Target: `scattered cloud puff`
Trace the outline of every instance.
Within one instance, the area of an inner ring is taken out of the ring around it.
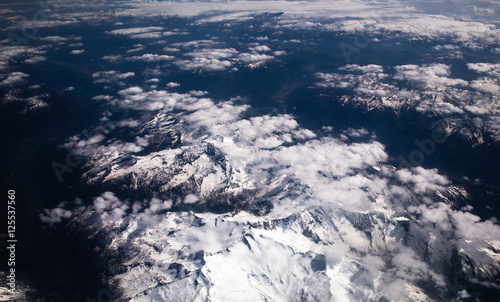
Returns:
[[[167,47],[163,48],[164,51],[169,52],[179,52],[180,50],[179,48]]]
[[[62,26],[67,25],[71,25],[81,22],[69,14],[57,14],[55,18],[43,18],[27,19],[25,18],[18,22],[14,22],[10,25],[6,27],[6,30],[16,31],[20,30],[33,29],[50,28]]]
[[[21,112],[21,114],[25,114],[31,111],[37,110],[49,107],[49,105],[44,101],[51,95],[47,93],[31,96],[32,97],[19,96],[19,92],[22,90],[16,89],[12,89],[6,93],[3,97],[3,101],[8,102],[15,102],[23,104],[24,108]],[[34,87],[30,86],[29,89],[38,89],[36,84]]]
[[[37,60],[40,61],[42,57],[39,55],[46,53],[46,50],[41,49],[36,47],[20,46],[0,46],[0,71],[8,70],[9,62],[15,62],[16,58],[20,57],[25,58],[25,63],[36,63]]]
[[[126,214],[126,210],[130,207],[124,202],[119,199],[111,192],[105,192],[100,196],[94,199],[92,210],[99,214],[106,212],[109,216],[106,217],[107,220],[115,221],[122,218]]]
[[[467,65],[469,69],[473,70],[479,73],[486,73],[493,77],[500,78],[500,62],[499,64],[487,63],[468,63]]]
[[[81,36],[77,36],[71,35],[66,37],[58,36],[48,36],[36,38],[39,40],[45,42],[49,42],[53,44],[51,45],[63,45],[68,43],[69,42],[74,42],[79,41],[83,38]],[[69,46],[74,47],[70,45],[78,44],[80,46],[84,45],[81,43],[70,43]]]
[[[193,204],[198,202],[199,200],[199,199],[196,195],[192,194],[188,194],[184,199],[184,203],[187,204]]]
[[[363,128],[356,129],[352,128],[349,128],[342,132],[351,137],[357,138],[362,137],[368,136],[370,133],[367,129]]]
[[[29,58],[24,60],[23,62],[26,63],[30,64],[34,64],[47,60],[47,58],[43,56],[40,56],[36,55],[38,56],[33,56]]]
[[[212,40],[191,40],[193,41],[182,42],[178,42],[171,44],[172,47],[179,48],[188,48],[195,47],[193,48],[208,47],[212,47],[222,43]]]
[[[123,35],[128,36],[132,38],[148,37],[147,35],[150,33],[156,34],[165,29],[162,27],[153,26],[151,27],[142,27],[128,28],[118,29],[106,32],[107,34],[116,35]],[[160,35],[161,37],[161,32]]]
[[[249,63],[257,62],[262,61],[270,60],[274,58],[273,56],[268,55],[264,54],[248,53],[240,53],[238,57],[242,62]]]
[[[316,87],[327,88],[353,88],[357,95],[361,96],[360,101],[362,97],[367,95],[371,97],[379,98],[383,98],[391,96],[395,94],[396,87],[391,85],[379,82],[378,79],[386,77],[385,73],[378,73],[381,69],[375,65],[362,66],[356,65],[349,65],[339,68],[340,70],[353,71],[361,71],[363,75],[330,73],[320,73],[322,72],[315,73],[315,76],[323,80],[323,81],[315,84]]]
[[[339,74],[331,73],[325,73],[319,72],[314,74],[316,75],[315,76],[324,81],[315,84],[315,86],[325,88],[349,88],[354,87],[356,83],[355,81],[355,77],[351,75],[345,76]]]
[[[67,202],[62,202],[56,208],[52,209],[44,209],[42,213],[39,215],[40,219],[43,223],[46,223],[51,225],[55,224],[60,223],[65,219],[67,219],[71,218],[73,213],[70,211],[63,208],[66,206]]]
[[[29,75],[25,73],[21,72],[11,72],[5,79],[0,82],[0,86],[11,86],[19,84],[25,81],[26,78],[30,76]]]
[[[258,45],[256,46],[248,48],[253,52],[264,52],[271,51],[271,50],[268,46],[264,45]]]
[[[141,51],[145,49],[145,47],[141,44],[135,44],[132,49],[127,50],[126,53],[131,53]]]
[[[380,78],[386,76],[383,74],[384,70],[382,66],[373,64],[362,66],[355,64],[350,64],[343,67],[340,67],[339,70],[354,71],[359,71],[365,74],[367,74],[371,76],[375,76]]]
[[[139,34],[133,35],[128,36],[133,39],[155,39],[160,38],[164,35],[160,32],[150,32],[146,33]]]
[[[479,115],[487,114],[491,111],[488,109],[477,106],[472,105],[468,105],[464,107],[464,109],[474,114]]]
[[[185,55],[193,58],[190,60],[177,60],[173,62],[181,69],[186,70],[193,70],[200,69],[210,71],[214,71],[225,70],[232,66],[231,62],[227,60],[224,60],[235,56],[238,52],[233,48],[227,48],[223,49],[200,49],[190,52],[186,53]]]
[[[128,119],[126,120],[122,120],[117,123],[117,127],[124,127],[135,128],[139,126],[140,124],[140,122],[135,120]]]
[[[149,54],[144,54],[140,56],[135,56],[125,57],[121,55],[114,55],[104,56],[102,59],[106,60],[110,62],[115,63],[125,60],[126,61],[141,61],[153,63],[154,62],[170,61],[174,59],[175,58],[174,56],[155,54],[147,53]]]
[[[135,137],[134,142],[126,142],[119,140],[104,141],[108,144],[98,144],[106,138],[101,133],[87,139],[82,139],[79,135],[71,137],[68,142],[64,144],[64,147],[73,150],[74,153],[80,156],[90,156],[93,154],[111,154],[120,155],[141,152],[148,144],[148,140],[142,137]]]
[[[186,53],[185,56],[195,57],[199,57],[211,59],[224,59],[228,58],[233,57],[238,53],[234,48],[226,48],[222,49],[201,49]]]
[[[364,94],[377,97],[384,97],[388,96],[389,92],[388,90],[384,89],[381,87],[373,87],[370,85],[360,85],[353,90],[359,94]]]
[[[258,45],[249,49],[253,52],[251,53],[239,53],[235,48],[203,48],[194,50],[194,51],[185,53],[184,56],[193,57],[189,60],[185,60],[179,59],[173,62],[181,69],[186,70],[195,70],[197,69],[211,71],[227,70],[238,60],[249,65],[251,67],[257,67],[253,64],[273,59],[274,59],[274,56],[258,53],[272,50],[266,46]],[[179,47],[194,47],[198,48],[204,46],[210,46],[218,43],[211,40],[200,40],[198,41],[183,42],[171,44],[174,46]],[[277,55],[283,54],[282,52]]]
[[[457,107],[450,103],[444,102],[435,102],[430,104],[428,103],[422,103],[416,107],[416,110],[420,112],[427,112],[440,115],[461,114],[465,112],[462,109]]]
[[[480,90],[478,91],[484,92],[495,95],[496,94],[500,91],[500,87],[497,79],[485,78],[481,79],[472,81],[470,86],[475,89]]]
[[[130,78],[135,76],[135,72],[129,72],[121,73],[117,71],[112,70],[110,71],[104,71],[96,72],[92,74],[92,77],[95,78],[95,83],[108,83],[119,82],[124,79]]]
[[[66,42],[71,40],[70,38],[58,36],[45,36],[47,37],[43,37],[39,38],[39,40],[44,41],[57,43],[58,42]]]
[[[71,50],[70,54],[78,55],[81,54],[85,53],[85,50],[81,49],[73,49],[75,50]]]
[[[193,70],[200,69],[204,70],[213,71],[225,70],[231,67],[232,63],[226,60],[211,59],[196,57],[191,60],[178,60],[174,62],[180,69],[187,70]]]
[[[253,14],[254,13],[248,12],[221,12],[213,16],[196,20],[195,24],[211,23],[222,22],[229,22],[227,21],[236,22],[242,22],[254,19]]]
[[[181,86],[179,83],[171,82],[170,82],[166,84],[167,88],[173,88]]]
[[[450,74],[450,67],[444,64],[433,64],[429,65],[420,66],[416,65],[407,65],[397,66],[394,68],[397,73],[394,77],[395,79],[404,80],[417,83],[420,83],[424,85],[424,88],[428,88],[432,89],[439,88],[443,86],[453,86],[458,85],[467,86],[468,82],[464,80],[460,79],[454,79],[446,77]]]
[[[144,54],[140,56],[134,56],[126,58],[127,61],[139,61],[152,62],[169,61],[174,59],[175,57],[167,55],[151,54]]]
[[[123,60],[123,56],[119,55],[107,55],[109,56],[105,56],[101,59],[106,60],[110,62],[115,63],[120,61]]]
[[[447,44],[445,45],[437,45],[433,47],[433,49],[439,52],[439,56],[442,57],[446,57],[458,59],[462,59],[464,55],[459,45]]]
[[[459,46],[451,44],[448,44],[444,45],[437,45],[432,48],[439,51],[443,50],[446,51],[456,50],[459,50],[460,48]]]
[[[406,184],[412,184],[411,188],[417,193],[422,193],[440,191],[444,191],[446,190],[445,186],[451,182],[447,178],[439,174],[436,169],[432,169],[428,170],[421,167],[415,167],[410,170],[407,169],[403,169],[396,172],[397,178],[402,182]]]

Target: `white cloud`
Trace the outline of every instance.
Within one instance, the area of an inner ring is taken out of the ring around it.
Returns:
[[[85,53],[85,50],[79,49],[78,50],[74,49],[75,50],[71,50],[70,54],[72,54],[76,55]]]
[[[130,78],[135,76],[135,72],[127,72],[121,73],[117,71],[113,70],[109,71],[104,71],[96,72],[92,74],[92,77],[95,78],[95,83],[111,83],[116,82],[120,83],[124,79]]]
[[[145,33],[156,32],[162,31],[164,28],[162,27],[155,26],[151,27],[142,27],[128,28],[118,29],[106,32],[106,33],[114,35],[125,35],[132,36]]]
[[[106,219],[115,220],[120,219],[126,214],[126,210],[130,207],[119,199],[111,192],[105,192],[100,196],[94,199],[93,205],[93,209],[98,213],[108,212],[110,216]]]
[[[227,60],[220,60],[230,58],[234,56],[238,53],[234,48],[228,48],[224,49],[201,49],[186,53],[185,55],[193,58],[190,60],[177,60],[173,62],[180,68],[184,70],[191,70],[200,69],[212,71],[225,70],[232,66],[231,62]]]
[[[248,48],[253,52],[264,52],[271,51],[271,50],[268,46],[264,45],[258,45],[256,46]]]
[[[464,107],[464,109],[474,114],[480,115],[484,114],[488,114],[489,112],[489,110],[485,108],[480,107],[471,105],[468,105]]]
[[[146,48],[141,44],[135,44],[132,49],[127,50],[126,53],[131,53],[141,51]]]
[[[419,83],[423,84],[425,88],[439,88],[443,86],[451,86],[460,85],[464,86],[469,85],[467,81],[460,79],[455,79],[446,77],[450,74],[450,67],[444,64],[432,64],[430,65],[419,66],[417,65],[408,65],[396,66],[395,69],[397,72],[395,79],[404,80],[412,82]]]
[[[471,87],[480,91],[492,94],[496,94],[500,91],[500,87],[497,80],[488,78],[482,78],[484,79],[475,80],[471,82]]]
[[[170,47],[167,47],[163,48],[164,51],[169,52],[179,52],[180,50],[181,49]]]
[[[119,55],[107,55],[109,56],[104,56],[102,59],[109,61],[113,63],[121,61],[123,58],[123,56]]]
[[[179,83],[171,82],[170,82],[165,85],[169,88],[173,88],[181,86]]]
[[[331,73],[325,73],[317,72],[319,73],[315,73],[315,76],[323,80],[323,81],[315,84],[316,86],[324,88],[349,88],[355,86],[355,77],[351,76],[344,76],[339,74]]]
[[[449,239],[444,247],[436,243],[455,231],[452,225],[457,224],[456,236],[464,237],[465,228],[474,227],[474,234],[464,238],[469,241],[481,228],[492,227],[490,223],[483,224],[475,217],[453,210],[443,203],[434,202],[450,190],[450,181],[435,170],[417,168],[395,171],[384,163],[388,158],[383,145],[375,141],[348,144],[332,137],[319,137],[302,127],[289,115],[243,117],[248,105],[238,104],[239,99],[217,102],[205,97],[206,92],[172,93],[165,91],[146,91],[136,86],[119,91],[119,99],[109,101],[125,107],[158,113],[145,124],[154,125],[163,133],[174,128],[184,133],[182,146],[139,156],[123,148],[118,155],[101,136],[85,141],[74,137],[72,146],[89,147],[88,156],[98,156],[86,177],[91,182],[95,181],[112,183],[130,175],[145,182],[133,184],[136,189],[144,186],[158,194],[165,194],[176,187],[176,198],[155,197],[148,201],[121,201],[109,192],[98,197],[84,215],[78,215],[78,221],[84,225],[92,213],[99,213],[96,224],[114,234],[114,243],[105,247],[110,252],[120,248],[134,248],[139,254],[129,264],[139,259],[156,259],[152,268],[144,269],[139,266],[128,266],[127,271],[113,277],[119,286],[127,288],[133,283],[138,289],[123,291],[129,297],[142,297],[144,290],[151,297],[168,293],[188,280],[199,282],[199,292],[215,290],[228,280],[247,286],[249,281],[270,297],[297,297],[292,287],[281,288],[280,282],[270,283],[265,280],[286,276],[298,285],[312,279],[311,284],[322,288],[307,293],[321,298],[335,296],[351,299],[350,290],[357,290],[360,296],[375,295],[402,300],[417,294],[427,297],[417,284],[428,282],[441,290],[446,284],[435,263],[446,263],[453,255],[450,245],[463,246],[457,241]],[[243,200],[239,204],[269,199],[274,207],[266,216],[258,217],[245,213],[231,213],[223,218],[209,213],[197,214],[186,211],[169,211],[177,207],[202,206],[215,202],[224,202],[226,195]],[[492,263],[496,253],[479,239],[466,252],[482,263]],[[406,232],[400,221],[411,223],[408,238],[422,243],[404,243],[398,234]],[[211,285],[202,282],[198,274],[182,275],[182,268],[204,273],[212,281]],[[177,277],[167,269],[173,263],[180,263],[181,277]],[[354,137],[367,135],[367,129],[346,129]],[[159,286],[151,276],[152,272],[170,281]],[[139,285],[130,280],[139,273],[145,281]],[[127,155],[133,159],[122,165],[113,165]],[[230,291],[221,291],[220,297],[238,297]],[[103,165],[114,166],[105,176],[101,174]],[[487,238],[499,238],[494,227]],[[129,120],[122,125],[135,127],[139,124]],[[221,273],[226,265],[231,267],[230,274]],[[424,262],[424,253],[429,253],[432,257]],[[253,287],[248,287],[248,295],[254,295]],[[429,252],[421,247],[432,246]],[[436,240],[429,237],[431,231]]]
[[[238,53],[234,48],[226,48],[222,49],[201,49],[186,53],[185,56],[188,56],[196,58],[218,59],[224,59],[228,58],[233,57]]]
[[[152,62],[169,61],[175,58],[175,57],[167,55],[151,54],[144,54],[140,56],[136,56],[128,57],[125,59],[128,61],[139,61]]]
[[[500,62],[499,64],[485,63],[468,63],[467,65],[469,69],[473,70],[479,73],[486,73],[494,77],[500,78]]]
[[[117,126],[120,127],[127,127],[134,128],[140,125],[141,124],[138,121],[134,120],[127,119],[129,120],[122,120],[117,123]]]
[[[44,41],[57,43],[58,42],[66,42],[71,40],[71,38],[58,36],[45,36],[47,37],[43,37],[39,38],[39,40]]]
[[[464,55],[462,51],[459,46],[451,44],[448,44],[444,45],[438,45],[433,47],[433,49],[441,53],[437,56],[442,57],[453,58],[458,59],[462,59]]]
[[[246,63],[251,63],[261,61],[265,61],[273,59],[275,57],[268,55],[264,54],[248,53],[241,53],[238,57],[240,60]]]
[[[362,66],[355,64],[350,64],[343,67],[340,67],[339,70],[355,71],[359,71],[363,73],[375,74],[379,74],[384,72],[384,70],[382,66],[373,64]]]
[[[67,219],[71,217],[72,216],[72,212],[63,208],[66,206],[66,202],[64,202],[59,204],[56,208],[50,210],[48,209],[44,209],[42,213],[40,215],[40,220],[44,223],[50,224],[51,225],[62,222],[64,220],[62,219]]]
[[[176,93],[132,87],[120,90],[115,96],[98,96],[94,99],[138,111],[136,118],[102,124],[91,137],[75,136],[65,146],[88,160],[85,178],[89,183],[126,184],[131,190],[148,189],[156,196],[148,200],[122,201],[109,191],[99,196],[83,210],[66,210],[67,204],[58,205],[57,211],[46,210],[41,218],[45,223],[55,223],[74,215],[77,224],[112,235],[112,242],[102,248],[112,255],[119,250],[130,256],[124,264],[126,270],[113,276],[113,280],[129,299],[159,299],[181,293],[183,300],[203,300],[210,296],[217,300],[242,300],[242,295],[227,288],[245,288],[245,299],[328,301],[335,297],[342,300],[432,300],[419,286],[425,284],[438,292],[445,286],[440,266],[451,262],[455,250],[483,266],[475,273],[488,272],[498,257],[498,226],[491,221],[482,221],[473,214],[455,210],[445,203],[453,187],[448,179],[434,170],[420,168],[397,170],[384,162],[389,158],[382,144],[375,141],[348,144],[331,136],[322,137],[303,127],[289,114],[257,115],[240,99],[213,100],[200,91]],[[412,15],[419,8],[395,5],[389,17],[381,5],[355,2],[337,6],[327,3],[242,3],[227,2],[223,4],[146,2],[131,4],[115,15],[167,14],[192,15],[199,22],[230,22],[253,19],[254,12],[266,7],[270,12],[286,11],[277,27],[304,28],[341,31],[396,32],[433,39],[448,35],[457,41],[478,40],[497,41],[495,29],[490,26],[442,15]],[[319,87],[350,88],[356,92],[350,101],[359,100],[370,106],[397,108],[402,102],[419,111],[454,114],[488,114],[494,113],[493,98],[484,107],[468,94],[454,102],[443,101],[446,94],[468,84],[465,80],[450,78],[450,67],[443,64],[397,66],[396,77],[418,90],[405,90],[379,81],[385,69],[378,65],[350,65],[339,68],[348,74],[317,73]],[[256,53],[270,51],[260,45],[243,54],[232,48],[203,49],[223,44],[209,39],[172,44],[189,52],[172,62],[184,70],[228,70],[239,60],[248,63],[269,60],[272,56]],[[189,212],[189,207],[211,206],[210,202],[229,207],[233,203],[247,206],[225,215]],[[149,54],[134,57],[106,56],[112,63],[120,60],[154,62],[174,60],[172,56]],[[121,80],[134,76],[133,72],[104,71],[96,74],[96,81]],[[179,145],[149,150],[150,144],[173,133],[179,133]],[[125,29],[115,34],[133,37],[158,37],[163,30],[142,28],[135,32]],[[135,136],[121,140],[106,139],[113,127],[130,127]],[[275,207],[261,216],[250,215],[252,204],[267,201]],[[471,87],[486,92],[493,79],[472,81]],[[348,129],[338,131],[354,137],[368,136],[367,129]],[[331,19],[327,22],[315,19],[321,16]],[[171,88],[179,86],[172,82],[166,85]],[[349,15],[348,21],[335,21]],[[419,91],[423,86],[429,93]]]
[[[344,133],[351,137],[355,137],[357,138],[366,136],[370,134],[370,132],[364,128],[357,129],[349,128],[345,130]]]
[[[176,48],[180,47],[181,48],[186,48],[193,47],[197,48],[204,47],[208,47],[208,46],[212,47],[221,43],[211,40],[192,40],[194,41],[181,42],[177,42],[172,44],[171,46]]]
[[[441,115],[457,114],[461,114],[465,112],[461,109],[457,107],[452,104],[445,102],[435,102],[430,104],[426,103],[422,103],[418,106],[416,108],[417,111],[424,112],[428,112],[435,113]]]
[[[34,56],[24,60],[24,62],[30,64],[34,64],[47,60],[47,58],[43,56]]]
[[[25,81],[26,78],[30,76],[29,75],[25,73],[21,72],[11,72],[5,79],[0,82],[0,86],[10,86],[19,84]]]
[[[184,199],[184,203],[187,204],[193,204],[198,202],[199,200],[199,199],[196,195],[192,194],[188,194]]]
[[[446,190],[445,186],[451,182],[447,178],[437,173],[437,169],[425,169],[421,167],[415,167],[410,170],[406,169],[403,169],[396,172],[397,178],[402,182],[406,184],[412,184],[411,188],[417,193],[430,193],[438,191],[444,191]]]
[[[26,59],[26,63],[32,63],[30,59],[37,60],[35,58],[40,55],[46,53],[46,51],[35,47],[19,46],[4,46],[0,48],[0,71],[8,69],[9,61],[15,61],[16,58],[21,57],[29,57]]]
[[[200,69],[212,71],[225,70],[232,66],[232,62],[225,60],[212,59],[202,58],[194,58],[191,60],[178,60],[174,62],[180,69],[187,70],[193,70]]]
[[[149,33],[144,33],[140,34],[130,35],[129,38],[136,39],[148,39],[159,38],[163,37],[163,34],[160,32],[147,32]]]

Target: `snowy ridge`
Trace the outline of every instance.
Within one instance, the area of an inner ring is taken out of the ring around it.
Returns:
[[[475,146],[485,143],[485,137],[491,136],[496,142],[500,138],[497,124],[499,109],[499,95],[495,92],[487,91],[485,85],[479,86],[478,80],[469,83],[461,79],[449,78],[450,72],[450,67],[444,64],[434,64],[425,66],[407,65],[392,67],[393,75],[384,73],[389,71],[378,65],[371,65],[361,66],[354,64],[350,64],[338,69],[342,71],[350,72],[345,74],[335,73],[315,73],[316,77],[322,80],[311,87],[329,90],[354,93],[344,94],[339,97],[340,102],[362,108],[367,111],[389,109],[398,115],[410,111],[415,111],[424,117],[432,117],[438,120],[434,123],[434,129],[438,126],[445,130],[447,135],[457,134]],[[481,72],[496,65],[490,64],[482,64]],[[474,64],[469,64],[469,68],[473,70],[478,69]],[[490,71],[491,75],[497,76],[495,71]],[[398,88],[402,83],[405,88]]]
[[[500,140],[499,66],[495,63],[464,63],[462,68],[474,73],[466,80],[453,73],[451,61],[478,52],[499,53],[500,32],[495,26],[498,4],[490,3],[491,8],[472,7],[466,2],[446,14],[428,7],[426,1],[380,3],[359,1],[310,2],[244,1],[197,3],[129,1],[113,3],[102,16],[97,12],[68,12],[70,2],[62,6],[57,20],[37,20],[37,28],[86,22],[99,16],[114,24],[102,33],[130,43],[129,48],[112,49],[101,58],[109,67],[127,69],[130,62],[155,66],[145,70],[143,87],[133,80],[136,71],[124,70],[95,71],[92,82],[106,84],[104,94],[93,98],[107,108],[116,107],[132,114],[121,120],[112,112],[105,111],[92,136],[74,135],[62,146],[85,161],[81,184],[105,192],[88,200],[65,201],[40,213],[41,221],[49,225],[64,221],[72,233],[81,234],[82,244],[106,259],[108,281],[117,301],[406,301],[465,300],[486,289],[500,290],[500,227],[495,219],[483,219],[471,213],[468,193],[434,169],[415,168],[399,169],[389,164],[385,146],[365,129],[341,129],[341,138],[302,127],[291,114],[256,114],[242,97],[220,100],[212,99],[208,91],[184,90],[184,83],[161,83],[164,76],[180,82],[191,71],[203,78],[252,70],[261,72],[273,61],[286,65],[286,55],[296,56],[301,45],[318,47],[318,35],[307,41],[308,32],[333,33],[339,43],[366,33],[367,41],[392,47],[393,43],[423,41],[433,50],[429,64],[389,66],[348,64],[331,71],[331,66],[303,69],[314,76],[309,88],[340,95],[340,102],[369,110],[415,111],[423,117],[432,116],[448,135],[458,134],[476,146],[488,143],[487,137]],[[0,69],[8,70],[10,58],[29,56],[28,61],[44,60],[34,48],[15,52],[6,47],[0,54]],[[172,15],[186,16],[192,23],[171,30],[151,24]],[[255,37],[244,43],[235,38],[242,22],[254,20]],[[5,87],[24,82],[29,74],[12,73],[1,78]],[[28,110],[44,108],[44,94],[27,100]],[[14,18],[6,30],[21,29],[26,24]],[[70,38],[51,36],[39,40],[57,44]],[[120,20],[139,19],[140,23],[128,28]],[[187,36],[169,45],[168,36]],[[18,101],[14,89],[4,99]],[[290,31],[304,40],[290,39]],[[173,70],[181,77],[172,76],[164,70]],[[367,137],[361,144],[353,138]]]
[[[48,210],[41,217],[48,222],[73,215],[71,224],[75,231],[82,230],[99,242],[97,250],[110,260],[110,280],[121,299],[128,298],[134,301],[217,301],[221,300],[236,301],[360,301],[426,301],[459,297],[472,280],[491,280],[498,277],[500,265],[497,249],[500,228],[492,221],[483,221],[468,212],[471,208],[457,209],[456,205],[467,201],[467,192],[450,184],[449,180],[435,171],[418,168],[397,170],[383,162],[388,158],[383,146],[375,141],[364,143],[347,143],[329,136],[319,138],[286,115],[243,118],[245,106],[230,102],[215,103],[209,99],[191,97],[188,102],[170,103],[184,109],[172,116],[165,111],[157,114],[132,131],[139,151],[126,147],[126,142],[100,140],[83,144],[74,137],[69,145],[81,154],[94,154],[88,163],[87,182],[118,191],[142,190],[156,197],[143,200],[119,200],[111,191],[95,198],[92,206],[63,202],[58,209]],[[180,142],[159,150],[155,147],[148,153],[149,143],[138,144],[140,140],[158,141],[155,135],[182,132]],[[150,131],[151,125],[161,125],[161,131]],[[135,98],[140,100],[140,92],[134,92]]]
[[[124,219],[113,220],[104,212],[99,220],[90,220],[84,214],[74,221],[82,225],[101,223],[100,232],[113,235],[102,243],[105,254],[115,263],[110,270],[114,271],[112,279],[119,290],[134,301],[160,300],[165,301],[217,301],[222,300],[267,301],[355,301],[359,300],[378,301],[383,297],[392,301],[414,301],[417,296],[424,302],[451,296],[450,290],[459,284],[450,284],[445,275],[452,271],[462,271],[462,281],[473,276],[480,278],[490,278],[498,274],[499,262],[479,254],[479,249],[466,251],[445,241],[449,237],[438,231],[432,232],[432,226],[412,218],[396,219],[384,213],[365,214],[341,211],[328,211],[320,207],[279,219],[260,218],[243,213],[234,216],[177,212],[169,212],[152,216],[145,212],[129,215]],[[428,293],[438,290],[439,296],[428,297]],[[495,254],[490,246],[489,253]]]

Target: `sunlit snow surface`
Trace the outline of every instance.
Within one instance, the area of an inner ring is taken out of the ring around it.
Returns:
[[[81,160],[71,187],[94,194],[56,201],[57,206],[42,206],[37,216],[46,230],[63,227],[68,234],[79,234],[83,245],[104,260],[105,282],[117,301],[464,301],[498,299],[500,268],[500,230],[495,213],[474,212],[477,201],[467,190],[482,180],[456,182],[462,162],[450,162],[459,168],[448,175],[434,161],[424,167],[399,161],[400,151],[407,158],[418,146],[383,137],[392,133],[414,129],[429,136],[417,136],[421,141],[432,139],[431,130],[442,129],[440,143],[454,141],[450,148],[464,146],[491,157],[500,140],[500,32],[497,28],[500,6],[494,1],[461,1],[456,3],[335,1],[331,2],[175,2],[127,1],[76,3],[61,1],[46,9],[50,17],[34,21],[38,33],[17,47],[7,39],[0,41],[0,87],[3,91],[3,106],[16,106],[19,115],[48,112],[53,108],[48,91],[59,91],[71,102],[71,94],[80,95],[100,109],[87,125],[70,129],[57,148]],[[7,19],[3,32],[20,34],[27,25],[16,14],[16,5],[0,5],[0,14]],[[70,80],[51,80],[50,66],[79,74]],[[435,151],[428,149],[424,156],[431,161]],[[376,126],[390,121],[394,126]]]

